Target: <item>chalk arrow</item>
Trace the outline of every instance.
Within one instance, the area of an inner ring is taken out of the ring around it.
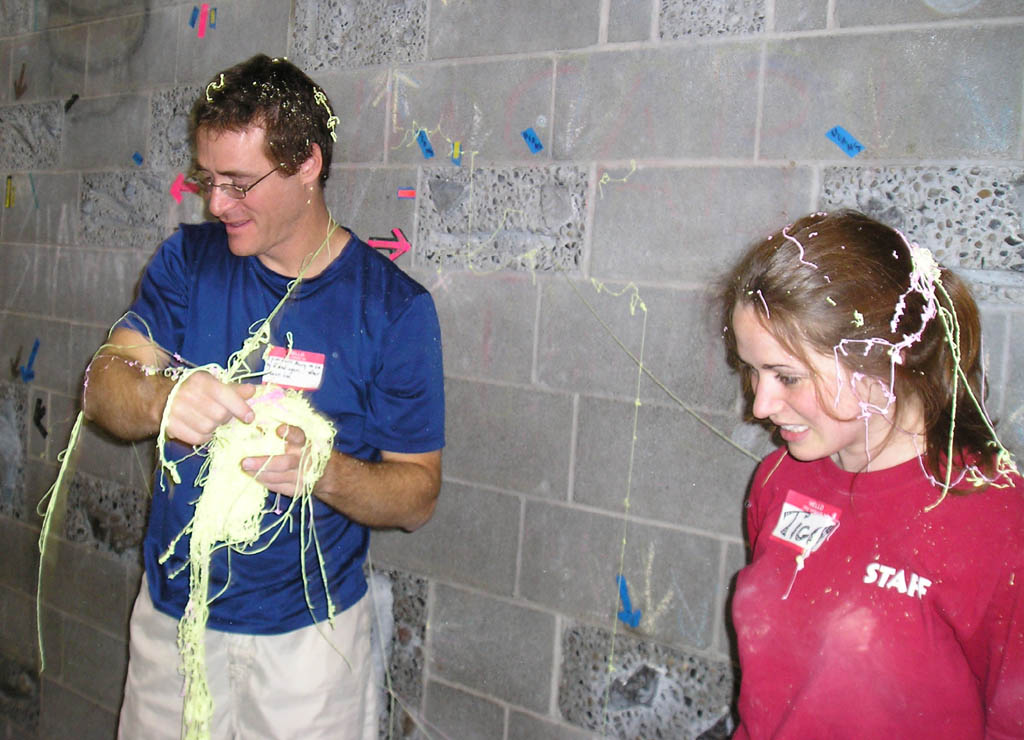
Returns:
[[[367,244],[377,249],[388,249],[393,250],[390,255],[390,259],[393,261],[411,249],[411,245],[407,240],[400,228],[391,229],[396,239],[368,239]]]
[[[635,629],[639,624],[642,614],[641,610],[633,610],[630,599],[628,589],[625,578],[620,574],[616,576],[619,588],[620,596],[624,609],[618,613],[618,618],[629,626]]]
[[[26,63],[23,62],[21,67],[19,79],[14,84],[14,89],[15,99],[19,99],[23,96],[27,89],[27,84],[25,80]]]
[[[185,177],[183,173],[179,173],[177,177],[170,187],[170,193],[177,203],[182,203],[182,190],[195,193],[198,193],[198,186],[192,183],[185,182]]]

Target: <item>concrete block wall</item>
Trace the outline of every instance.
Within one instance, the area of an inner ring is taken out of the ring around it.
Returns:
[[[0,404],[0,738],[112,737],[126,661],[126,621],[140,574],[138,548],[153,457],[148,445],[125,446],[87,428],[41,600],[47,669],[39,676],[35,643],[38,501],[56,475],[58,454],[67,442],[88,357],[129,302],[140,269],[177,222],[203,218],[198,198],[171,199],[169,185],[189,164],[184,125],[189,105],[211,73],[257,52],[289,56],[326,87],[342,123],[327,195],[336,218],[367,239],[402,230],[414,248],[397,262],[433,290],[444,333],[448,426],[444,487],[436,516],[417,534],[375,533],[372,563],[392,592],[391,681],[396,701],[382,723],[382,737],[451,738],[722,737],[735,681],[726,615],[731,577],[743,563],[742,500],[753,465],[769,444],[759,429],[741,423],[736,380],[727,371],[706,306],[707,285],[751,240],[810,210],[851,205],[896,224],[970,279],[983,306],[990,384],[989,406],[1009,447],[1024,454],[1024,353],[1013,339],[1024,329],[1024,10],[1018,0],[761,0],[727,3],[704,0],[344,0],[225,0],[202,39],[189,21],[197,4],[158,0],[8,0],[0,5],[0,188],[11,178],[14,201],[0,211],[0,340],[5,352]],[[851,159],[824,135],[840,124],[865,147]],[[619,573],[641,618],[634,629],[620,620]],[[544,148],[533,154],[520,133],[532,127]],[[416,140],[422,130],[435,151],[427,160]],[[398,188],[416,188],[416,200],[398,199]]]

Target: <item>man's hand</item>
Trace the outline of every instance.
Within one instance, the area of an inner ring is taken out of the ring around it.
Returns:
[[[281,423],[277,429],[277,435],[287,442],[284,453],[272,456],[247,457],[242,459],[242,469],[261,483],[271,492],[292,497],[301,489],[299,468],[306,439],[305,433],[300,428]]]
[[[174,394],[169,411],[166,431],[168,436],[189,445],[198,446],[208,442],[216,428],[236,417],[246,423],[251,423],[256,416],[247,402],[255,392],[257,386],[250,384],[225,384],[208,372],[200,371],[188,376]]]

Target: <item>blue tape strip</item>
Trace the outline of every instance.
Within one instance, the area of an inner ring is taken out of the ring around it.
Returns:
[[[859,153],[864,150],[864,146],[842,127],[837,125],[835,126],[826,133],[826,137],[832,141],[851,158],[855,157]]]
[[[430,142],[425,130],[421,129],[417,135],[416,139],[424,158],[428,159],[434,157],[434,150]]]
[[[543,146],[537,134],[532,127],[530,127],[521,132],[521,134],[532,154],[536,154],[542,150]]]

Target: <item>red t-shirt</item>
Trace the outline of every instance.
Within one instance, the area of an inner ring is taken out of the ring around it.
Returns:
[[[742,671],[737,738],[1021,738],[1024,734],[1024,487],[1016,475],[1013,487],[950,495],[931,512],[924,510],[941,495],[926,479],[918,458],[883,471],[855,474],[841,470],[829,459],[801,463],[780,450],[767,457],[757,471],[748,503],[748,531],[753,561],[738,574],[732,609]]]

